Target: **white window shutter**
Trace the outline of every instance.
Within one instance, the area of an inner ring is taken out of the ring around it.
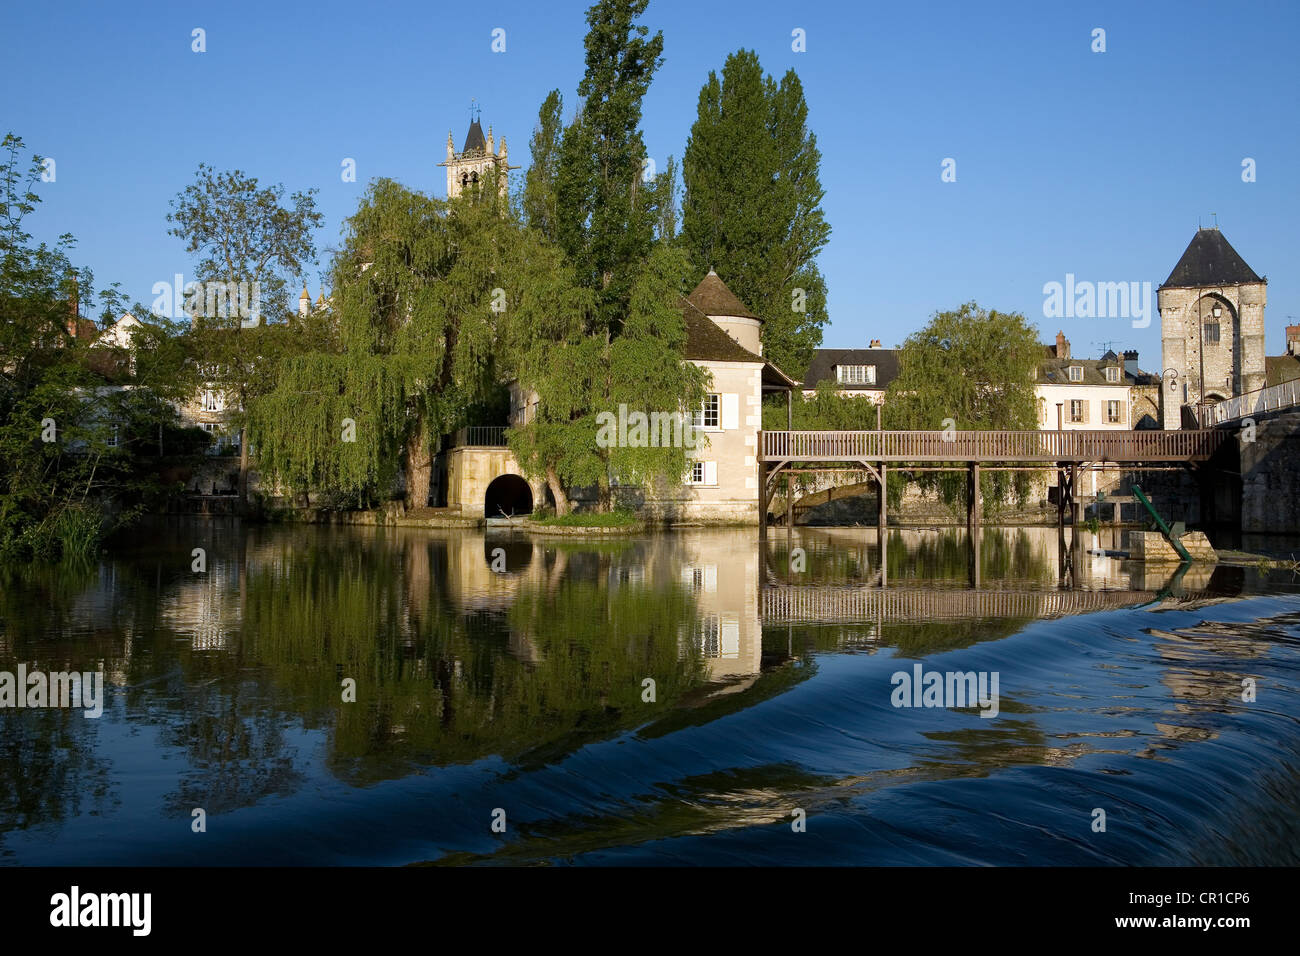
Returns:
[[[721,428],[725,430],[738,428],[738,394],[721,394]]]
[[[705,461],[705,471],[704,484],[710,486],[717,486],[717,461]]]

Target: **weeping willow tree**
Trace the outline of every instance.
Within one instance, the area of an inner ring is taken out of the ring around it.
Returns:
[[[428,504],[433,455],[443,435],[486,417],[486,409],[500,410],[519,336],[512,330],[564,309],[555,296],[563,286],[548,269],[541,242],[513,218],[490,173],[479,189],[449,202],[430,197],[383,178],[374,183],[345,227],[345,241],[333,264],[332,318],[336,337],[331,347],[283,362],[277,387],[249,412],[264,474],[295,492],[322,488],[352,501],[368,501],[389,488],[398,467],[404,468],[408,504]]]
[[[1034,374],[1042,354],[1037,329],[1021,314],[988,310],[971,301],[954,310],[936,313],[927,325],[907,338],[899,354],[900,373],[889,386],[882,411],[885,429],[944,430],[949,419],[956,430],[1033,430],[1036,426]],[[991,506],[1014,499],[1023,503],[1030,483],[1026,472],[985,471],[981,479],[982,498]],[[950,472],[918,474],[916,481],[923,489],[934,490],[948,505],[964,500],[965,475]],[[891,500],[897,501],[903,490],[890,484]]]

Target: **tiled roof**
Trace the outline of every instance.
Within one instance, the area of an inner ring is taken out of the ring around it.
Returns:
[[[762,363],[766,360],[741,346],[688,298],[680,300],[687,330],[687,342],[684,357],[689,360],[747,362]]]
[[[752,312],[734,295],[716,273],[711,270],[687,297],[690,302],[706,315],[713,316],[731,316],[761,319]]]
[[[1145,384],[1150,375],[1140,372],[1136,376],[1128,372],[1121,361],[1116,358],[1106,359],[1083,359],[1079,358],[1059,359],[1053,357],[1041,361],[1038,367],[1036,378],[1037,384],[1052,385],[1124,385]],[[1108,366],[1121,368],[1120,378],[1118,382],[1107,381],[1103,369]],[[1083,377],[1081,381],[1071,380],[1068,371],[1069,366],[1077,366],[1083,368]]]
[[[1217,286],[1261,282],[1261,278],[1250,268],[1217,228],[1198,230],[1162,287],[1190,287]]]
[[[876,390],[886,388],[899,374],[898,350],[890,349],[816,349],[804,378],[804,388],[815,388],[818,383],[825,380],[836,381],[835,367],[839,365],[874,365],[876,369],[876,384],[843,384],[839,387],[848,390]]]
[[[688,299],[684,298],[680,300],[688,338],[682,358],[697,361],[742,362],[762,365],[762,379],[764,387],[785,389],[799,384],[764,358],[744,348]]]

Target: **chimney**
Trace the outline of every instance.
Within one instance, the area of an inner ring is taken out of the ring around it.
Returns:
[[[1131,376],[1135,376],[1139,373],[1138,362],[1138,350],[1127,350],[1123,352],[1123,360],[1125,372]]]
[[[875,339],[871,339],[869,347],[875,349],[881,348],[881,340]]]
[[[1063,331],[1058,331],[1056,338],[1056,357],[1059,359],[1066,359],[1070,358],[1070,345],[1068,341],[1065,337]]]
[[[1291,325],[1286,327],[1286,337],[1287,343],[1286,354],[1294,356],[1300,357],[1300,325]]]

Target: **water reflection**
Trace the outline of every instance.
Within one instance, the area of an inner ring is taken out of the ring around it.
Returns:
[[[1065,578],[1055,529],[983,529],[973,549],[962,530],[890,530],[882,544],[874,529],[798,529],[761,540],[752,529],[704,530],[593,542],[496,530],[482,533],[360,528],[242,527],[236,522],[171,519],[96,567],[0,569],[0,668],[103,669],[112,692],[103,723],[57,711],[0,713],[0,852],[12,860],[57,860],[30,838],[42,827],[73,834],[96,814],[118,814],[125,829],[146,844],[202,806],[213,817],[295,801],[308,816],[329,814],[318,791],[432,777],[429,786],[461,788],[454,767],[559,785],[575,808],[559,817],[539,811],[505,855],[546,856],[547,840],[595,849],[660,835],[711,834],[772,823],[795,791],[805,807],[838,807],[899,784],[983,776],[1014,766],[1065,766],[1104,753],[1153,756],[1167,746],[1215,738],[1212,715],[1235,712],[1243,675],[1271,653],[1262,638],[1231,624],[1148,630],[1155,663],[1142,662],[1169,698],[1154,709],[1140,747],[1114,744],[1140,731],[1115,724],[1109,661],[1074,647],[1061,659],[1040,644],[1019,661],[996,723],[960,714],[919,730],[888,708],[887,696],[838,682],[855,655],[881,655],[872,673],[894,666],[888,658],[982,653],[1040,621],[1120,608],[1201,609],[1265,584],[1242,569],[1159,571],[1104,555],[1115,542],[1085,534],[1072,548]],[[613,745],[629,792],[616,798],[603,772],[579,798],[573,776]],[[1053,728],[1045,714],[1078,697],[1089,697],[1089,727]],[[803,739],[766,715],[799,706],[811,681],[821,696],[793,724],[805,728]],[[478,858],[460,836],[423,852],[451,860]],[[213,840],[229,862],[259,852]],[[405,810],[379,803],[364,811],[387,821]],[[193,571],[195,548],[205,551],[206,571]],[[343,700],[346,681],[355,681],[355,703]],[[423,858],[405,844],[395,859]]]

